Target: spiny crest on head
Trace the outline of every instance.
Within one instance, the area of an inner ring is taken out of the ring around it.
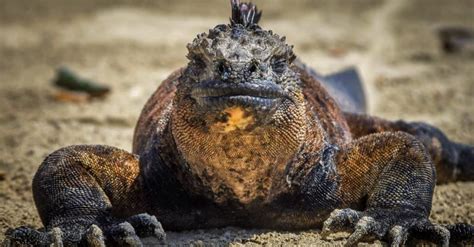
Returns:
[[[231,0],[232,8],[232,12],[231,23],[227,25],[222,24],[210,29],[208,33],[201,33],[190,43],[187,46],[189,52],[187,58],[193,62],[202,62],[206,63],[211,61],[216,58],[225,58],[232,55],[234,44],[238,44],[242,46],[249,44],[255,44],[264,50],[251,48],[252,55],[261,56],[255,53],[260,53],[262,57],[268,54],[288,59],[291,63],[295,58],[292,47],[285,42],[285,37],[281,37],[270,30],[264,30],[257,24],[261,16],[261,12],[259,12],[254,4],[250,3],[242,3],[238,0]]]
[[[258,11],[257,6],[252,3],[241,3],[240,0],[230,0],[231,3],[232,13],[230,20],[232,26],[239,24],[243,25],[245,27],[249,27],[253,25],[257,25],[259,20],[260,20],[262,13],[261,11]]]

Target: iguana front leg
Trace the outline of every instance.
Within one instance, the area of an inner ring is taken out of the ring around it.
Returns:
[[[33,191],[35,202],[41,218],[45,227],[45,231],[39,231],[26,227],[12,229],[7,232],[7,240],[13,243],[30,244],[36,246],[47,246],[53,243],[69,245],[84,244],[95,246],[102,246],[106,243],[130,246],[141,246],[140,237],[154,236],[161,239],[165,236],[160,224],[155,217],[144,213],[146,209],[141,198],[142,189],[139,183],[139,161],[137,156],[112,147],[102,146],[71,146],[54,152],[46,158],[35,175],[33,182]]]
[[[426,123],[418,122],[390,121],[375,117],[369,116],[364,114],[348,113],[344,113],[345,118],[350,128],[354,138],[362,137],[371,134],[392,131],[402,131],[410,134],[414,136],[423,143],[430,155],[435,165],[437,173],[437,182],[440,183],[460,180],[461,181],[469,181],[474,180],[474,146],[453,142],[439,129]]]
[[[354,245],[360,241],[364,241],[372,239],[383,239],[391,242],[393,246],[403,245],[408,237],[425,239],[444,246],[449,245],[450,231],[444,227],[431,223],[428,218],[431,208],[432,196],[435,183],[435,171],[430,159],[422,144],[412,136],[402,132],[388,132],[384,133],[369,135],[359,139],[342,148],[337,158],[337,170],[340,176],[340,192],[343,203],[349,207],[360,203],[365,204],[363,211],[358,211],[348,208],[334,211],[324,223],[323,230],[323,237],[334,231],[352,231],[346,245]]]

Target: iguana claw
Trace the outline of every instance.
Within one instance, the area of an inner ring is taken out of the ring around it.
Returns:
[[[449,246],[450,233],[445,227],[431,223],[425,216],[406,210],[399,212],[395,212],[401,209],[369,209],[365,211],[358,211],[350,209],[336,209],[331,214],[329,218],[324,222],[323,229],[321,234],[324,239],[332,233],[340,231],[345,231],[352,232],[344,246],[353,246],[362,241],[370,241],[376,239],[388,241],[391,246],[404,246],[407,241],[414,238],[429,241],[441,246]]]

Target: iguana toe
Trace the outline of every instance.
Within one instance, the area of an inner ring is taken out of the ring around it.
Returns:
[[[407,228],[403,227],[399,225],[396,225],[392,227],[389,233],[389,238],[392,247],[400,246],[404,246],[406,241],[408,237],[408,233]]]
[[[382,221],[377,220],[370,216],[363,216],[357,223],[354,231],[349,237],[345,245],[346,246],[356,246],[358,242],[365,241],[383,238],[387,231],[387,225]]]
[[[88,246],[95,247],[105,247],[105,241],[102,229],[99,229],[101,228],[94,224],[88,228],[88,229],[86,233],[85,239],[87,243]]]
[[[411,228],[410,231],[409,242],[414,242],[415,244],[418,240],[422,240],[427,241],[434,243],[438,246],[442,246],[446,247],[449,246],[451,236],[450,232],[446,227],[432,223],[427,220],[417,221]],[[412,241],[415,240],[417,241]]]
[[[106,235],[108,240],[114,245],[121,246],[141,247],[143,245],[140,239],[137,235],[135,231],[135,230],[131,224],[127,222],[124,222],[119,224],[111,226],[108,230]]]
[[[155,216],[150,215],[146,213],[141,214],[135,215],[127,219],[127,223],[128,222],[132,225],[135,230],[136,234],[140,237],[144,238],[145,237],[155,237],[159,240],[163,241],[166,237],[166,235],[161,224],[157,219]]]
[[[322,238],[325,239],[332,233],[342,231],[352,231],[352,230],[357,222],[361,217],[361,212],[347,208],[345,209],[337,209],[332,212],[329,217],[324,223],[321,234]]]

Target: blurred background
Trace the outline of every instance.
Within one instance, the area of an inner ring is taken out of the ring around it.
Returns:
[[[133,128],[144,103],[164,78],[174,70],[186,64],[186,46],[196,35],[222,23],[228,23],[230,8],[227,0],[177,0],[173,1],[155,0],[86,0],[76,1],[54,0],[0,0],[0,242],[7,228],[26,224],[41,227],[31,194],[31,181],[35,171],[46,155],[61,147],[73,144],[105,144],[131,150]],[[474,145],[474,47],[469,33],[474,27],[474,0],[354,0],[302,0],[294,1],[272,0],[256,0],[258,7],[263,10],[262,27],[287,37],[288,43],[293,44],[298,57],[321,73],[326,74],[351,66],[356,66],[365,84],[371,114],[386,118],[424,121],[438,126],[454,140]],[[291,233],[228,228],[208,231],[197,231],[182,233],[169,233],[169,242],[186,243],[195,242],[263,244],[279,243],[306,244],[320,242],[318,231],[295,232]],[[456,183],[437,187],[431,218],[438,223],[467,222],[474,223],[474,183]],[[79,75],[109,87],[111,91],[100,98],[79,94],[65,94],[52,83],[57,67],[65,65]],[[443,49],[438,30],[452,28],[466,32],[460,48],[454,52]],[[336,238],[332,244],[343,244]]]

